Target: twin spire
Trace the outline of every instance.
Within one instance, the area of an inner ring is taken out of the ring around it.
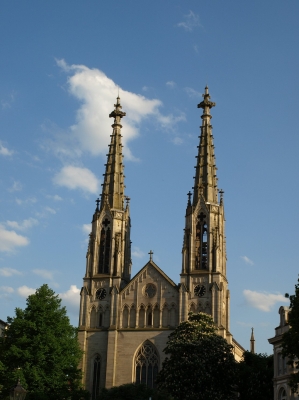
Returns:
[[[211,121],[212,117],[210,113],[211,108],[217,104],[210,101],[210,97],[207,85],[203,95],[203,101],[199,103],[197,107],[203,109],[201,130],[200,139],[200,143],[198,147],[197,163],[195,167],[196,171],[193,192],[193,206],[195,206],[199,199],[200,195],[202,195],[207,203],[218,203],[218,192],[216,170],[217,172],[213,140]]]
[[[217,172],[214,148],[211,121],[212,117],[209,110],[217,104],[210,100],[208,88],[206,85],[203,97],[203,101],[199,103],[197,107],[203,109],[200,139],[198,150],[195,178],[193,190],[193,205],[194,207],[197,203],[201,194],[207,203],[218,203]],[[120,210],[124,210],[125,191],[124,178],[124,170],[122,149],[121,120],[127,114],[121,110],[120,98],[118,95],[114,110],[110,113],[109,117],[114,119],[112,126],[113,130],[109,147],[109,152],[107,155],[107,162],[104,176],[104,180],[101,197],[101,207],[97,201],[97,210],[103,209],[105,202],[108,202],[110,208]],[[191,203],[190,197],[191,193],[188,193],[189,199],[188,204]]]
[[[124,210],[125,189],[124,180],[124,170],[122,149],[121,120],[126,114],[125,112],[121,111],[122,107],[120,103],[120,98],[118,95],[114,110],[109,115],[110,118],[114,118],[114,122],[112,125],[113,131],[111,137],[111,141],[109,145],[109,152],[107,155],[107,161],[104,176],[104,180],[101,197],[101,210],[104,206],[105,202],[107,202],[110,208],[113,209]]]

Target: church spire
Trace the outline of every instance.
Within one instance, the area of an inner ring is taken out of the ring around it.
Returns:
[[[109,117],[114,118],[114,122],[112,125],[113,130],[109,147],[109,152],[107,155],[107,161],[102,191],[101,200],[101,210],[103,209],[105,202],[108,202],[109,207],[112,209],[124,210],[124,197],[125,199],[124,190],[125,189],[124,182],[124,170],[122,150],[121,131],[122,126],[121,123],[121,118],[125,116],[125,112],[121,111],[122,107],[120,103],[120,99],[118,95],[116,103],[114,106],[116,108],[110,113]]]
[[[201,130],[200,143],[198,147],[198,152],[194,188],[193,205],[196,205],[200,196],[202,194],[206,202],[213,203],[218,203],[218,195],[216,171],[217,170],[216,166],[213,141],[212,128],[210,121],[212,117],[209,110],[217,104],[210,101],[210,97],[207,85],[203,97],[203,101],[196,106],[203,109]]]

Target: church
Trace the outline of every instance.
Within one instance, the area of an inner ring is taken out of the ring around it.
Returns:
[[[122,148],[122,119],[127,115],[122,109],[119,96],[109,117],[113,119],[112,132],[102,188],[101,198],[97,200],[97,206],[92,218],[92,225],[86,257],[86,269],[81,292],[79,324],[79,342],[84,353],[81,364],[84,387],[92,393],[92,399],[95,399],[101,387],[107,388],[133,382],[144,383],[152,387],[165,357],[163,352],[170,334],[180,323],[188,318],[188,312],[204,312],[211,315],[218,328],[218,333],[233,345],[236,360],[240,360],[244,350],[234,339],[230,331],[230,295],[226,273],[226,246],[223,192],[218,190],[211,118],[211,110],[215,105],[206,86],[203,99],[197,106],[202,110],[199,142],[193,193],[189,192],[187,206],[185,212],[185,225],[182,252],[182,266],[179,284],[173,282],[153,260],[151,250],[149,260],[135,276],[131,277],[130,205],[129,198],[125,196],[124,170]]]

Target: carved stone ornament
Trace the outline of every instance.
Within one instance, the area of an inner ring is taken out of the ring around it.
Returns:
[[[143,289],[143,293],[145,297],[152,298],[156,295],[157,290],[156,286],[152,283],[148,283]]]

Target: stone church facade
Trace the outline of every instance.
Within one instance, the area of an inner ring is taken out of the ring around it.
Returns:
[[[211,315],[218,327],[218,333],[234,346],[235,358],[239,361],[244,350],[233,338],[229,327],[230,297],[226,272],[226,249],[223,192],[218,190],[210,110],[214,106],[206,86],[202,101],[198,106],[202,111],[202,120],[193,193],[189,192],[185,218],[185,224],[182,253],[182,267],[179,285],[172,281],[155,263],[150,252],[150,258],[146,265],[131,279],[130,209],[129,198],[125,196],[124,171],[122,150],[121,121],[125,116],[118,97],[114,109],[109,116],[114,122],[105,169],[102,193],[93,216],[86,259],[86,270],[81,293],[79,324],[79,340],[83,352],[82,366],[84,386],[92,393],[92,399],[95,399],[100,387],[110,387],[132,382],[145,383],[152,387],[165,356],[163,352],[169,335],[179,323],[186,320],[189,311],[197,312],[202,311]]]

